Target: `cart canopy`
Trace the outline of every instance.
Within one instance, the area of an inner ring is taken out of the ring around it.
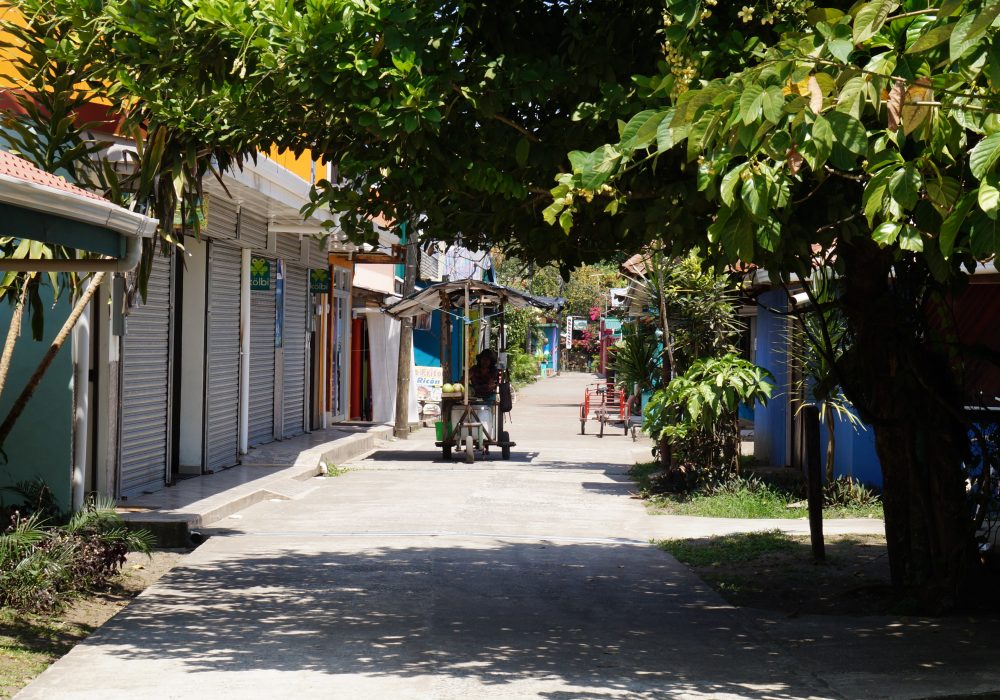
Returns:
[[[558,310],[564,303],[563,298],[538,297],[506,287],[486,282],[473,280],[463,280],[438,283],[413,293],[385,308],[387,313],[398,318],[409,318],[440,309],[445,298],[451,308],[463,308],[466,289],[469,294],[470,305],[477,306],[498,307],[502,303],[518,308],[536,308],[546,310]]]

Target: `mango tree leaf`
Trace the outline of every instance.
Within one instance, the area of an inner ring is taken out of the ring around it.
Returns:
[[[520,167],[524,167],[527,163],[530,151],[530,143],[526,138],[522,137],[519,141],[515,149],[515,158],[517,163]]]

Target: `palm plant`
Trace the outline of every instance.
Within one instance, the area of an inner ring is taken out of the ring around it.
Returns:
[[[855,431],[866,430],[838,380],[837,364],[849,347],[846,323],[840,311],[830,303],[835,297],[835,280],[825,267],[815,271],[808,285],[807,294],[811,303],[804,308],[796,308],[786,333],[788,360],[793,368],[792,402],[796,415],[809,405],[817,406],[820,419],[827,429],[828,438],[825,459],[826,482],[834,481],[836,445],[835,427],[838,420],[851,425]]]
[[[623,335],[612,355],[611,368],[615,371],[616,381],[628,391],[638,393],[653,390],[659,386],[659,364],[661,360],[661,350],[660,343],[653,329],[639,324],[623,326]]]

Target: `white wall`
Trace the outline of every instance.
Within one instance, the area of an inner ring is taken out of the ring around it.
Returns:
[[[187,235],[184,240],[186,251],[183,278],[183,288],[180,295],[183,305],[181,329],[180,426],[179,468],[182,473],[201,473],[202,457],[204,398],[206,284],[207,260],[207,244]]]
[[[353,284],[355,286],[370,290],[394,293],[394,274],[395,264],[359,264],[355,266]]]

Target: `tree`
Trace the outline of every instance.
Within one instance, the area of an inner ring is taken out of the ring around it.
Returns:
[[[570,148],[601,143],[617,136],[617,119],[636,108],[623,84],[657,58],[659,14],[654,8],[608,0],[560,3],[537,0],[479,2],[446,0],[436,2],[320,0],[304,5],[280,2],[233,3],[219,0],[90,3],[82,0],[14,0],[23,13],[62,16],[77,29],[73,43],[53,50],[86,54],[113,98],[128,103],[133,121],[172,125],[204,144],[215,144],[246,157],[273,144],[301,153],[307,149],[335,166],[337,181],[319,183],[313,204],[346,213],[339,224],[357,240],[372,235],[371,220],[376,214],[401,223],[420,213],[424,238],[453,241],[458,234],[466,247],[487,249],[496,241],[531,259],[560,262],[566,270],[581,261],[595,261],[630,246],[629,241],[567,230],[554,238],[539,214],[548,202],[552,178]]]
[[[842,293],[833,303],[846,318],[849,348],[833,361],[839,381],[864,420],[873,425],[884,477],[886,528],[893,582],[913,590],[928,607],[947,608],[960,598],[973,561],[976,520],[970,517],[962,465],[968,443],[957,340],[953,329],[930,321],[928,309],[945,307],[979,260],[989,259],[1000,250],[1000,120],[1000,67],[994,24],[1000,13],[997,0],[904,1],[879,0],[819,9],[810,2],[788,2],[782,12],[755,17],[755,6],[723,8],[692,0],[670,0],[665,17],[666,68],[644,81],[650,102],[629,120],[618,140],[590,152],[570,153],[573,171],[562,175],[546,217],[551,221],[576,217],[595,207],[626,210],[632,221],[659,227],[668,246],[681,250],[701,244],[720,262],[757,263],[781,284],[808,278],[815,267],[828,264],[842,280]],[[704,55],[709,40],[721,49]]]

